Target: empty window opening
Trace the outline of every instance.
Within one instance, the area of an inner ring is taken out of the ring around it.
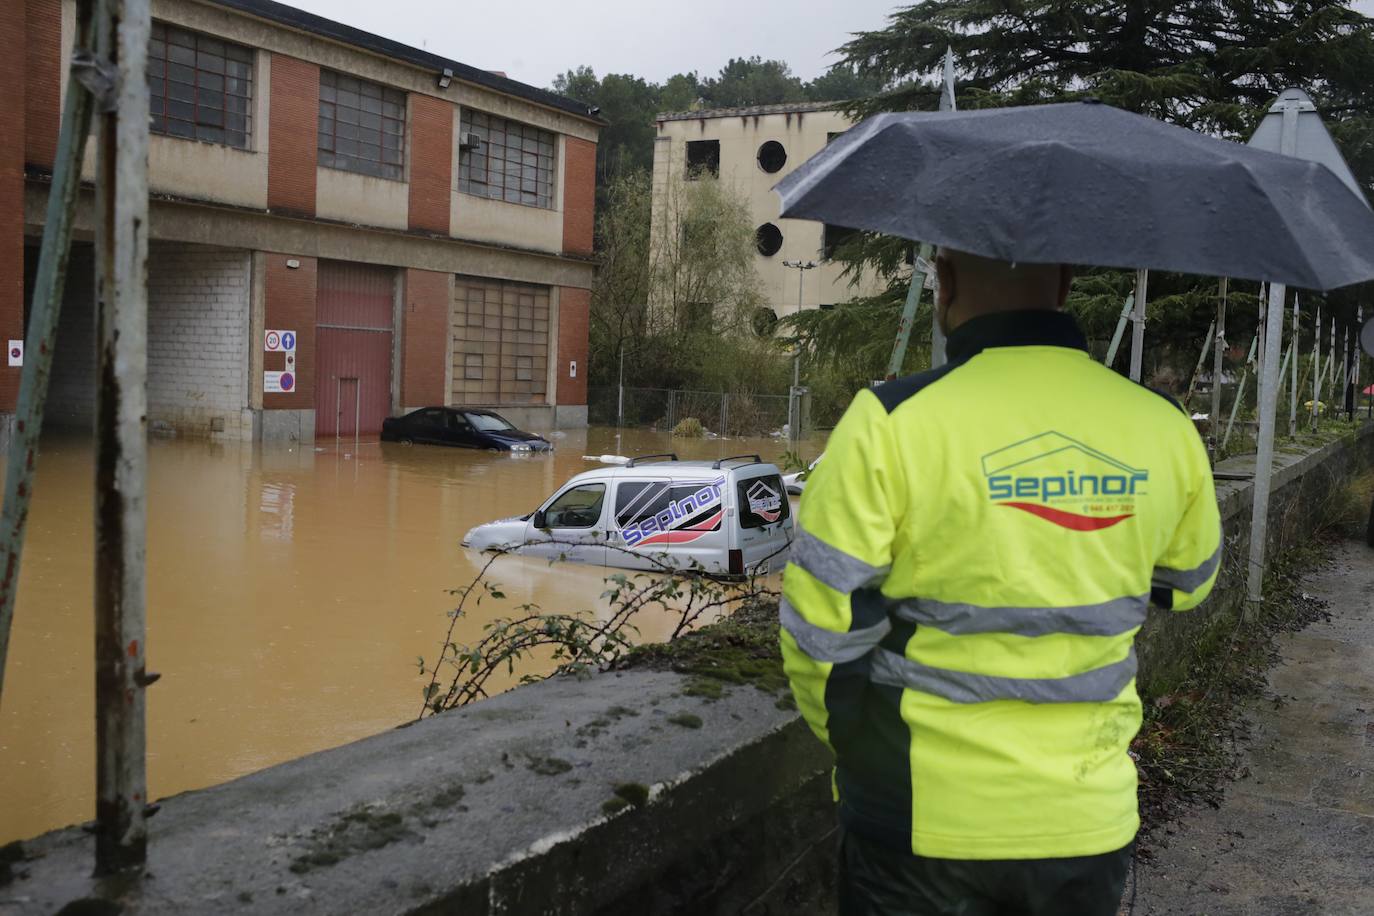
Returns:
[[[757,153],[757,162],[763,171],[769,173],[775,173],[782,169],[787,160],[787,154],[782,144],[774,140],[769,140],[760,146]]]
[[[783,243],[783,236],[780,230],[775,224],[766,223],[759,226],[756,230],[756,244],[758,252],[767,257],[771,257],[779,252]]]
[[[705,176],[718,177],[720,164],[720,144],[718,140],[687,141],[687,157],[686,166],[688,179],[693,179]]]
[[[774,336],[779,318],[771,308],[761,307],[754,312],[751,321],[752,327],[756,335],[763,338],[768,338]]]
[[[825,224],[823,229],[822,244],[822,257],[828,260],[833,259],[838,248],[859,235],[859,230],[829,224]]]

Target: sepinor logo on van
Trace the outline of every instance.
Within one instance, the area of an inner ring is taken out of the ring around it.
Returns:
[[[1023,511],[1070,531],[1098,531],[1118,525],[1136,514],[1137,498],[1146,494],[1149,471],[1133,467],[1062,433],[1050,431],[983,455],[982,462],[988,497],[994,504]]]
[[[662,544],[689,543],[718,528],[722,512],[722,495],[725,476],[720,476],[713,479],[677,481],[662,486],[675,489],[697,486],[696,490],[678,500],[669,500],[665,508],[652,517],[644,518],[629,526],[620,528],[626,547],[640,547]],[[652,499],[651,491],[646,491],[645,499]]]
[[[781,517],[782,505],[781,495],[766,483],[763,479],[759,479],[747,490],[746,495],[749,511],[770,523],[775,522]]]

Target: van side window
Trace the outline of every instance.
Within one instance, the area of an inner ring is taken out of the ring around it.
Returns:
[[[771,475],[740,480],[737,484],[737,492],[741,528],[757,528],[787,519],[791,513],[789,503],[780,475]]]
[[[691,482],[659,480],[641,481],[621,481],[618,487],[616,498],[616,526],[625,529],[651,522],[650,530],[666,531],[671,528],[688,527],[700,530],[718,530],[720,526],[721,495],[718,488],[711,486],[710,481]]]
[[[594,483],[576,487],[561,494],[545,511],[546,524],[550,528],[591,528],[600,520],[605,493],[605,483]]]

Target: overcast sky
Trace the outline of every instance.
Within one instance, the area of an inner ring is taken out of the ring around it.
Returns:
[[[806,80],[821,74],[836,59],[828,53],[846,40],[849,32],[882,28],[887,13],[898,5],[891,0],[847,0],[840,4],[818,0],[699,0],[668,2],[661,0],[509,0],[489,2],[417,0],[288,0],[293,6],[484,69],[505,71],[509,77],[541,87],[549,86],[557,74],[582,64],[591,65],[599,76],[609,72],[630,73],[658,82],[675,73],[694,70],[712,76],[731,58],[756,55],[788,61],[794,73]]]

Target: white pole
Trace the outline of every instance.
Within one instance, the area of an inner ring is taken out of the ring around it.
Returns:
[[[931,361],[932,368],[938,368],[946,363],[946,340],[938,320],[938,289],[932,297],[932,323],[931,340],[932,344]],[[954,92],[954,59],[952,47],[947,47],[943,69],[943,82],[939,107],[940,111],[956,111]],[[919,286],[915,294],[919,296]]]
[[[1247,592],[1249,600],[1242,617],[1252,620],[1255,605],[1262,597],[1267,541],[1267,516],[1271,491],[1278,389],[1280,382],[1278,359],[1281,346],[1286,288],[1283,284],[1271,283],[1268,298],[1268,312],[1264,323],[1265,337],[1259,380],[1258,401],[1259,422],[1247,585]],[[1280,138],[1280,152],[1291,156],[1296,154],[1298,109],[1292,105],[1284,110]]]
[[[1226,306],[1228,279],[1224,277],[1219,280],[1213,374],[1209,425],[1212,462],[1216,463],[1220,449],[1220,440],[1217,434],[1219,428],[1221,408],[1221,390],[1224,364]]]
[[[1275,283],[1270,285],[1264,351],[1260,367],[1258,408],[1259,424],[1255,476],[1247,592],[1251,602],[1258,602],[1262,597],[1267,535],[1267,516],[1271,489],[1278,390],[1280,385],[1279,362],[1284,313],[1285,285]]]
[[[1298,296],[1295,292],[1293,311],[1293,336],[1290,349],[1295,355],[1291,369],[1291,384],[1289,412],[1289,438],[1295,437],[1297,433],[1296,421],[1298,393],[1298,365],[1300,358],[1296,356],[1298,349],[1300,333],[1300,308]]]
[[[1310,415],[1310,425],[1312,430],[1316,431],[1318,420],[1318,405],[1320,390],[1321,351],[1320,343],[1322,323],[1319,304],[1316,311],[1314,325],[1313,356],[1313,364],[1312,368],[1313,382],[1312,401]]]
[[[1129,376],[1132,380],[1140,382],[1142,375],[1143,348],[1146,314],[1148,270],[1142,269],[1137,271],[1132,336],[1132,346]]]
[[[1133,291],[1126,298],[1115,330],[1106,355],[1104,359],[1104,366],[1112,368],[1122,339],[1124,335],[1124,331],[1133,311],[1135,298]]]

